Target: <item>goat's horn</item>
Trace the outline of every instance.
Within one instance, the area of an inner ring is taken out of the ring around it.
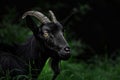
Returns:
[[[45,15],[40,12],[36,11],[28,11],[24,13],[22,17],[23,20],[27,15],[34,16],[35,17],[43,23],[45,24],[46,23],[50,23],[51,22]]]
[[[51,16],[52,20],[54,23],[58,22],[54,14],[50,9],[49,12]]]

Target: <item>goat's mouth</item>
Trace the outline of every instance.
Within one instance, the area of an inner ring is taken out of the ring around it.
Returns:
[[[55,51],[55,54],[51,55],[52,58],[56,58],[62,60],[68,60],[71,56],[70,52],[67,52]]]
[[[62,52],[58,53],[59,54],[59,58],[62,60],[68,60],[69,59],[71,55],[70,56],[70,52],[66,53],[68,52],[64,53],[60,53]]]
[[[71,52],[70,47],[66,46],[64,47],[60,50],[58,54],[59,54],[60,58],[60,59],[64,60],[68,60],[70,57],[71,56],[70,53]]]
[[[57,57],[58,56],[60,60],[68,60],[70,57],[71,56],[70,53],[71,52],[69,47],[66,47],[60,48],[57,46],[52,44],[48,45],[46,44],[49,49],[55,51],[53,52],[57,53]],[[52,56],[55,57],[55,56],[56,55]]]

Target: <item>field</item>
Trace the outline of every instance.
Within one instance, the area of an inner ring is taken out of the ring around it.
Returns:
[[[88,64],[84,62],[77,62],[79,63],[69,61],[65,62],[66,61],[62,62],[61,63],[61,70],[62,70],[60,74],[57,79],[58,80],[120,80],[120,63],[119,58],[116,62],[110,61],[112,60],[105,59],[101,61],[102,60],[97,60],[96,58],[95,63],[90,63]],[[48,64],[47,63],[43,70],[41,75],[39,76],[39,80],[51,80],[52,73],[51,69],[50,69]]]

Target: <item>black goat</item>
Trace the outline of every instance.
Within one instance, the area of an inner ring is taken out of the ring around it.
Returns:
[[[1,52],[0,55],[0,66],[4,71],[8,70],[12,73],[10,75],[12,76],[28,74],[29,72],[29,67],[30,65],[32,69],[31,74],[32,72],[32,77],[36,80],[38,75],[41,71],[44,66],[45,63],[48,58],[51,58],[51,67],[54,72],[54,74],[52,80],[55,80],[57,76],[60,72],[59,65],[60,60],[68,60],[70,56],[70,48],[68,44],[63,35],[63,26],[57,21],[55,16],[54,15],[52,11],[49,11],[52,19],[52,21],[51,21],[44,15],[40,12],[36,11],[28,11],[26,12],[25,12],[22,18],[26,18],[26,22],[28,26],[33,33],[33,36],[25,43],[17,47],[17,48],[13,55],[13,53]],[[33,20],[32,20],[31,16],[33,16],[39,20],[42,24],[40,27],[37,27],[37,26]]]

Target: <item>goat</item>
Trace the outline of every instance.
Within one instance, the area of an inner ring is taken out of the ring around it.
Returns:
[[[51,67],[54,72],[54,74],[52,78],[52,80],[55,80],[57,76],[60,72],[59,62],[62,60],[68,60],[70,57],[70,50],[71,52],[69,45],[65,39],[63,35],[63,26],[57,20],[53,12],[50,10],[49,12],[51,16],[51,20],[43,14],[41,12],[37,11],[28,11],[23,14],[22,19],[25,19],[26,17],[26,22],[29,28],[33,33],[33,34],[30,39],[21,45],[18,46],[14,54],[6,52],[1,52],[0,57],[0,66],[5,72],[5,70],[9,70],[13,73],[9,74],[12,76],[28,74],[29,65],[31,65],[32,70],[31,72],[33,79],[37,80],[37,77],[38,75],[42,70],[45,64],[45,62],[49,59],[47,58],[51,58]],[[33,20],[32,20],[31,16],[32,16],[39,20],[42,24],[41,26],[37,26]]]

